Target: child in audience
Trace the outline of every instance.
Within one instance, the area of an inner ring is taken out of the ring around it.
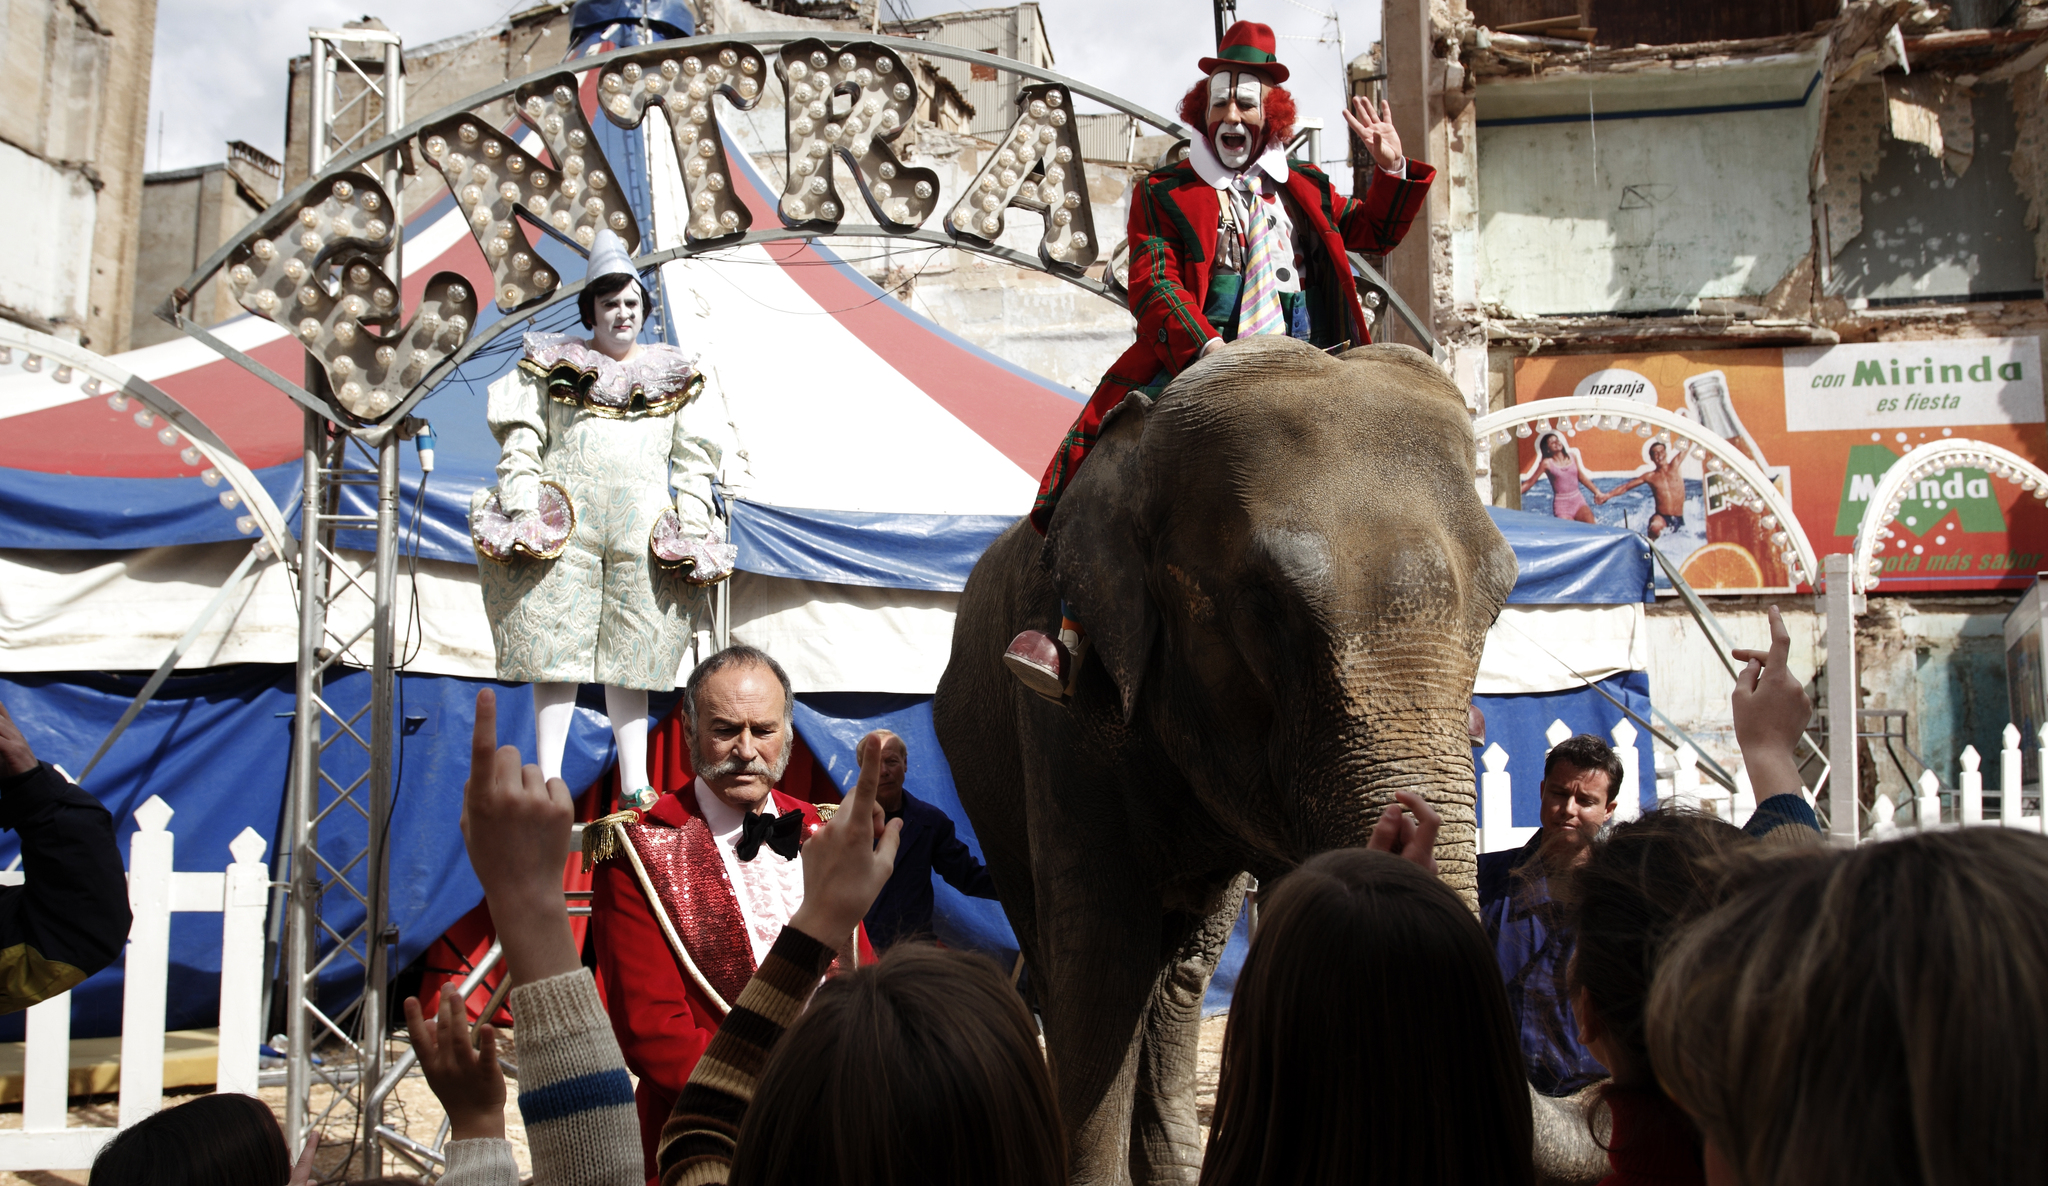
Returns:
[[[465,783],[462,828],[471,862],[486,895],[514,987],[509,995],[520,1044],[520,1103],[537,1181],[547,1186],[642,1186],[645,1180],[631,1080],[591,975],[582,965],[570,928],[559,876],[570,849],[573,802],[561,779],[543,780],[537,766],[522,766],[515,746],[498,747],[494,693],[488,687],[478,693],[469,780]],[[442,1186],[517,1186],[520,1176],[504,1131],[505,1088],[490,1027],[480,1027],[474,1049],[455,990],[447,989],[433,1018],[412,998],[405,1003],[407,1022],[424,1074],[451,1119]]]
[[[1600,1097],[1613,1118],[1607,1152],[1613,1171],[1600,1186],[1698,1186],[1703,1183],[1699,1133],[1656,1084],[1644,1035],[1644,1011],[1662,947],[1683,922],[1704,912],[1718,900],[1726,862],[1758,847],[1741,830],[1708,815],[1665,809],[1617,826],[1592,846],[1586,862],[1574,873],[1565,903],[1567,931],[1574,946],[1567,987],[1581,1040],[1611,1073]]]
[[[1803,796],[1793,750],[1811,715],[1811,704],[1786,664],[1790,639],[1776,607],[1770,607],[1771,649],[1734,652],[1745,664],[1730,698],[1738,740],[1761,803],[1743,830],[1705,815],[1665,809],[1611,829],[1592,848],[1565,891],[1566,925],[1573,947],[1567,990],[1581,1039],[1612,1075],[1601,1094],[1614,1122],[1607,1153],[1613,1170],[1601,1186],[1647,1186],[1651,1183],[1695,1184],[1704,1182],[1699,1133],[1656,1084],[1644,1033],[1644,1010],[1663,947],[1682,924],[1719,903],[1730,870],[1766,851],[1816,847],[1821,833]]]
[[[223,1093],[202,1096],[153,1114],[114,1136],[100,1151],[89,1174],[90,1186],[283,1186],[294,1167],[280,1126],[268,1105],[249,1095]]]
[[[2048,838],[2012,830],[1972,826],[1758,864],[1727,902],[1682,932],[1658,968],[1647,1011],[1647,1039],[1657,1079],[1694,1120],[1705,1138],[1705,1180],[1713,1186],[1937,1186],[2048,1181],[2048,1143],[2042,1140],[2040,1110],[2048,1095],[2048,1015],[2041,1006],[2048,979]]]
[[[1315,857],[1281,879],[1262,898],[1260,924],[1236,987],[1224,1043],[1214,1122],[1199,1181],[1205,1186],[1402,1183],[1532,1183],[1532,1108],[1507,1000],[1489,944],[1473,913],[1435,875],[1429,852],[1438,823],[1425,802],[1405,792],[1398,797],[1417,817],[1411,824],[1392,807],[1374,836],[1374,849],[1342,849]]]

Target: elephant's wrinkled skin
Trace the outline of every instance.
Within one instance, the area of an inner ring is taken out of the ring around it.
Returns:
[[[1152,405],[1136,395],[1106,418],[1099,441],[1062,500],[1045,543],[1020,521],[977,564],[961,599],[949,665],[933,705],[938,734],[1040,993],[1048,1050],[1072,1143],[1076,1183],[1195,1182],[1200,1158],[1192,1079],[1201,995],[1240,905],[1244,873],[1272,879],[1319,850],[1363,844],[1379,811],[1399,789],[1423,792],[1446,819],[1437,854],[1446,879],[1470,899],[1474,884],[1474,792],[1466,713],[1484,637],[1516,579],[1515,558],[1475,493],[1471,423],[1457,390],[1425,356],[1404,347],[1362,347],[1336,359],[1291,339],[1239,341],[1186,371]],[[1054,629],[1062,591],[1095,643],[1069,706],[1043,702],[1011,679],[998,658],[1018,628]]]

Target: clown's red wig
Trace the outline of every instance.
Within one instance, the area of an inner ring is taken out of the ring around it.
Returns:
[[[1283,86],[1271,85],[1265,96],[1265,138],[1258,151],[1262,153],[1277,145],[1284,145],[1293,137],[1297,115],[1296,107],[1290,93]],[[1212,130],[1208,125],[1209,83],[1206,77],[1190,88],[1181,101],[1178,114],[1183,123],[1206,134]]]

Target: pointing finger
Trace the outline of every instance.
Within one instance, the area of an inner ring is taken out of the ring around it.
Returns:
[[[497,748],[497,732],[494,691],[488,687],[478,690],[472,739],[472,775],[489,768],[492,756]]]
[[[902,819],[889,820],[883,830],[881,839],[875,850],[876,856],[893,870],[901,839]]]
[[[1767,665],[1772,668],[1781,670],[1785,667],[1789,654],[1790,640],[1788,631],[1777,606],[1772,604],[1767,611],[1771,632],[1771,643]]]
[[[1415,818],[1414,840],[1421,847],[1432,851],[1442,823],[1441,816],[1423,796],[1414,792],[1400,791],[1395,794],[1396,799],[1408,808]]]

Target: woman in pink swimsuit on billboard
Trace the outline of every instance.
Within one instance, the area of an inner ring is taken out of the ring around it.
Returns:
[[[1521,491],[1526,494],[1545,473],[1549,475],[1553,489],[1553,516],[1588,523],[1595,523],[1595,515],[1582,493],[1582,487],[1591,492],[1594,504],[1603,503],[1607,499],[1584,473],[1582,457],[1576,449],[1568,447],[1558,433],[1548,432],[1539,441],[1539,459],[1529,472],[1521,477]]]

